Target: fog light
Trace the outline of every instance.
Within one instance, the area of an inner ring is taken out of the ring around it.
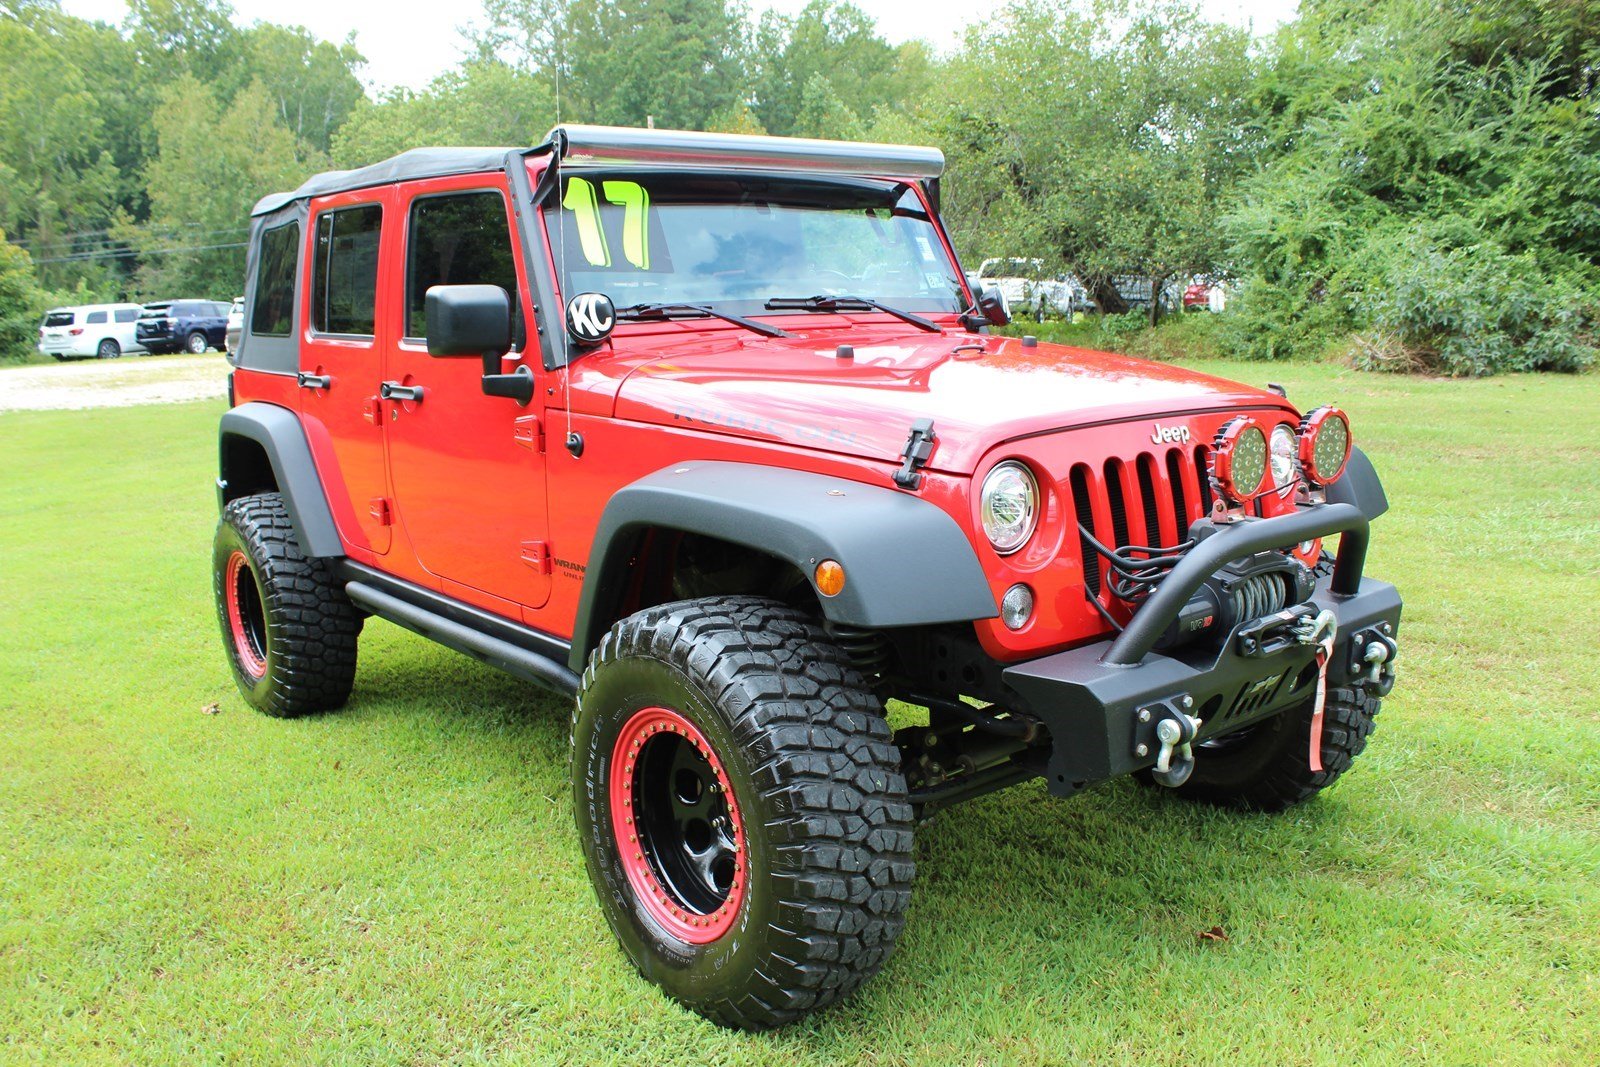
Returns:
[[[1008,589],[1003,597],[1001,605],[1001,617],[1007,628],[1014,631],[1022,628],[1030,621],[1034,607],[1034,594],[1029,586],[1019,583]]]

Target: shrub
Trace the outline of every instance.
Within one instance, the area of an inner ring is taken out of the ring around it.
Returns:
[[[1459,376],[1479,376],[1504,371],[1578,371],[1596,362],[1596,296],[1579,272],[1555,272],[1543,267],[1532,254],[1511,255],[1488,243],[1444,250],[1420,240],[1395,249],[1381,282],[1358,303],[1371,329],[1354,351],[1358,367],[1424,369]]]

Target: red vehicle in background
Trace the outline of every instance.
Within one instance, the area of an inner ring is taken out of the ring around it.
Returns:
[[[1187,286],[1182,297],[1183,311],[1210,310],[1213,294],[1211,285],[1196,282]]]
[[[641,973],[711,1020],[752,1030],[786,1024],[841,997],[878,971],[894,947],[911,895],[915,823],[949,804],[1037,777],[1058,797],[1128,774],[1199,801],[1272,811],[1312,797],[1351,766],[1391,685],[1401,602],[1393,587],[1363,574],[1370,523],[1388,504],[1338,408],[1296,409],[1283,396],[1177,368],[991,333],[1006,317],[994,295],[969,288],[938,216],[942,157],[936,149],[631,129],[562,127],[534,149],[424,149],[264,199],[254,210],[244,326],[220,431],[219,525],[212,562],[224,649],[244,697],[270,715],[332,710],[351,698],[362,622],[376,615],[563,695],[572,703],[571,769],[578,834],[603,914]],[[885,716],[890,699],[918,710],[899,730]]]

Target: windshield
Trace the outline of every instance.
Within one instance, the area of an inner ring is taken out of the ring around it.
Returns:
[[[545,209],[561,288],[566,297],[588,291],[605,293],[619,309],[641,304],[693,303],[741,314],[771,314],[764,306],[769,299],[849,294],[910,311],[960,313],[966,306],[958,274],[915,192],[905,183],[862,180],[817,180],[790,176],[586,171],[564,175],[559,210]]]

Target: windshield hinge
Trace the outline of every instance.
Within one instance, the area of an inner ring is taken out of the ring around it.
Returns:
[[[903,465],[893,476],[895,483],[903,488],[916,489],[920,487],[921,477],[918,471],[927,464],[937,439],[932,419],[922,419],[913,423],[906,445],[902,453]]]

